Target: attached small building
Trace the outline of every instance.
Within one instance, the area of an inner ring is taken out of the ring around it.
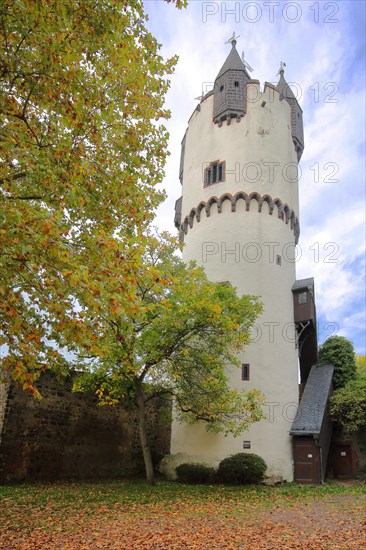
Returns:
[[[316,364],[318,360],[318,352],[317,329],[314,280],[314,278],[307,278],[296,280],[292,287],[294,311],[294,320],[296,329],[299,360],[300,372],[300,381],[304,388],[312,366]]]
[[[332,433],[332,424],[328,412],[328,406],[332,391],[332,381],[334,369],[333,365],[316,365],[311,368],[295,419],[290,432],[293,437],[294,463],[294,480],[301,483],[318,484],[324,481]]]

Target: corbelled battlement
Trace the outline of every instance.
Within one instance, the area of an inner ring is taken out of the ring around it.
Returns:
[[[300,231],[298,218],[295,213],[287,204],[283,204],[279,198],[273,198],[269,195],[261,196],[258,192],[253,192],[249,194],[240,191],[233,195],[226,193],[219,197],[213,196],[206,202],[201,201],[196,208],[192,208],[188,216],[184,218],[181,228],[186,235],[189,228],[193,227],[194,220],[200,223],[201,217],[201,213],[203,210],[208,218],[210,216],[211,208],[216,204],[218,213],[221,213],[224,201],[229,201],[231,205],[231,211],[236,213],[236,205],[239,200],[245,201],[246,211],[250,210],[251,201],[257,201],[258,211],[261,214],[264,202],[268,204],[268,214],[272,215],[276,206],[277,208],[277,217],[287,224],[290,222],[290,227],[294,231],[295,241],[297,244]]]

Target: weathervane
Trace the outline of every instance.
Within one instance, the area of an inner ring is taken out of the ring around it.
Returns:
[[[231,36],[226,42],[225,40],[225,44],[231,43],[233,47],[236,45],[237,40],[240,36],[241,35],[235,36],[235,32],[233,32],[232,38]]]
[[[276,76],[277,76],[282,73],[284,72],[284,67],[286,67],[286,63],[282,61],[280,63],[280,67]]]

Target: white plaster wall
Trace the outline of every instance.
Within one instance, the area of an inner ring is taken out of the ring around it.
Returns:
[[[202,425],[189,425],[173,423],[171,453],[181,452],[201,457],[202,462],[216,464],[224,457],[243,450],[243,440],[251,441],[251,451],[262,456],[269,466],[269,475],[291,480],[293,476],[291,439],[289,433],[296,410],[298,391],[298,361],[294,338],[292,287],[295,280],[294,235],[291,226],[278,217],[277,206],[270,216],[266,202],[259,214],[257,201],[252,201],[247,212],[244,200],[239,200],[233,213],[229,200],[223,203],[222,212],[218,214],[217,205],[212,205],[209,218],[202,209],[200,223],[195,220],[185,236],[183,256],[186,261],[191,259],[204,266],[209,279],[216,281],[230,281],[237,289],[239,294],[252,294],[261,297],[264,307],[263,313],[257,321],[253,336],[256,341],[248,346],[239,356],[241,363],[250,363],[250,381],[241,381],[241,369],[232,370],[230,377],[232,386],[246,390],[258,388],[265,394],[267,419],[250,427],[249,431],[238,438],[207,433]],[[233,194],[240,191],[268,194],[288,204],[298,214],[298,186],[292,170],[283,177],[283,168],[290,163],[292,167],[297,164],[290,128],[290,106],[284,101],[280,103],[278,93],[268,88],[261,94],[258,85],[252,84],[252,94],[259,99],[248,103],[248,111],[238,124],[235,119],[229,126],[224,122],[221,128],[212,123],[213,96],[209,97],[191,117],[187,133],[183,182],[183,218],[201,202],[214,195],[219,197],[226,192]],[[203,188],[203,169],[205,164],[217,160],[226,161],[226,181]],[[242,169],[248,162],[255,163],[260,168],[258,180],[250,184],[242,175]],[[273,182],[266,162],[277,162],[279,166],[273,168]],[[276,264],[276,254],[281,256],[281,266]]]

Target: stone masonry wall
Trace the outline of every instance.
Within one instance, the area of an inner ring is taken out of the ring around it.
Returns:
[[[137,409],[129,410],[122,406],[97,406],[97,398],[92,394],[71,393],[72,380],[68,379],[64,382],[58,382],[52,374],[46,374],[40,379],[38,386],[43,397],[39,402],[13,384],[0,387],[0,482],[28,480],[78,479],[95,478],[128,477],[144,474],[144,465],[139,439]],[[148,416],[150,443],[155,464],[170,450],[170,425],[162,420],[159,408],[163,403],[156,402],[149,407]]]
[[[3,430],[3,426],[5,414],[8,399],[9,385],[9,384],[4,383],[0,383],[0,445],[1,443],[2,434]]]

